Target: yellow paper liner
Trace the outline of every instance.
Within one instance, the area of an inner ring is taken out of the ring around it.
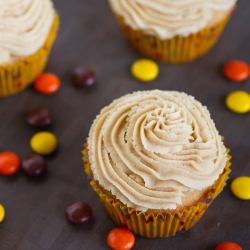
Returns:
[[[132,47],[137,51],[144,56],[152,59],[158,61],[171,63],[175,64],[184,63],[194,60],[202,56],[208,52],[211,47],[215,44],[224,28],[229,18],[229,15],[222,21],[217,24],[213,27],[209,28],[205,28],[196,33],[189,35],[188,37],[176,36],[170,39],[162,40],[155,36],[146,34],[142,31],[136,30],[125,24],[124,20],[120,15],[116,15],[118,21],[122,29],[124,35],[127,39]]]
[[[226,182],[229,178],[230,168],[231,163],[230,162],[231,156],[228,154],[230,149],[226,149],[227,157],[227,161],[223,173],[220,175],[218,184],[214,191],[209,193],[203,202],[199,202],[197,206],[193,206],[188,209],[185,209],[181,212],[163,212],[156,215],[152,213],[147,214],[128,207],[110,196],[105,189],[100,186],[97,181],[93,179],[93,175],[90,167],[90,163],[88,159],[88,153],[87,144],[84,144],[83,156],[84,168],[89,180],[91,180],[90,184],[101,200],[107,212],[114,222],[120,226],[127,228],[134,233],[141,236],[149,238],[157,238],[168,237],[183,233],[197,223],[212,202],[223,189],[226,184]]]
[[[54,20],[50,32],[44,45],[35,53],[27,57],[25,57],[14,62],[13,63],[0,66],[0,97],[4,97],[15,94],[22,91],[38,77],[43,71],[45,67],[54,41],[57,35],[57,31],[59,26],[59,17],[56,12],[54,15]]]

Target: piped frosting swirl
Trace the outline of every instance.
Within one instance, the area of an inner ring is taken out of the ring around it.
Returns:
[[[44,44],[49,32],[52,25],[54,12],[52,2],[49,0],[1,0],[0,3],[0,64],[11,62],[14,58],[28,56],[34,53]]]
[[[109,0],[111,7],[116,14],[122,16],[126,24],[136,30],[143,30],[146,34],[155,35],[163,39],[169,39],[176,35],[180,35],[185,37],[190,34],[195,33],[204,28],[217,12],[229,10],[236,2],[236,0],[159,0]]]
[[[94,177],[105,189],[110,191],[122,202],[128,206],[143,211],[150,209],[175,209],[177,204],[181,204],[181,199],[186,191],[201,190],[213,184],[223,170],[226,162],[225,148],[206,107],[189,95],[180,92],[156,90],[152,91],[144,91],[126,95],[114,101],[108,106],[104,108],[94,121],[90,131],[88,140],[89,158]]]

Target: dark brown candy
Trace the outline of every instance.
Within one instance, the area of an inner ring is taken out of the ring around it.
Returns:
[[[75,69],[72,74],[72,80],[73,84],[79,87],[88,87],[92,86],[95,82],[95,73],[90,69],[82,67],[79,67]]]
[[[35,109],[30,111],[27,115],[26,119],[28,124],[34,127],[39,128],[43,128],[51,124],[52,118],[52,116],[49,110],[45,108],[37,108]]]
[[[34,154],[30,154],[22,160],[21,164],[21,168],[27,175],[34,176],[38,176],[40,175],[46,170],[47,166],[46,160],[42,156]]]
[[[67,219],[71,222],[78,225],[81,225],[87,222],[91,219],[92,215],[92,210],[90,206],[86,203],[81,201],[77,201],[68,205],[65,212]]]

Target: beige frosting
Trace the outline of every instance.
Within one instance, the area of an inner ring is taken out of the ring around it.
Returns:
[[[52,25],[54,12],[52,2],[49,0],[0,0],[0,64],[11,62],[13,58],[20,57],[28,56],[34,53],[44,44],[49,33],[50,29]]]
[[[144,91],[126,95],[114,101],[108,106],[104,108],[94,121],[90,131],[88,140],[89,158],[94,177],[105,189],[110,191],[122,202],[128,206],[143,211],[150,209],[175,209],[177,204],[181,204],[181,199],[186,191],[201,190],[213,184],[223,170],[226,162],[225,148],[206,107],[192,97],[184,93],[169,91],[152,90],[154,91]]]
[[[142,30],[146,33],[152,35],[156,35],[162,39],[169,39],[176,35],[180,35],[185,37],[190,34],[195,33],[204,28],[214,16],[222,15],[224,17],[236,2],[236,0],[109,0],[111,7],[115,13],[123,17],[126,24],[137,30]]]

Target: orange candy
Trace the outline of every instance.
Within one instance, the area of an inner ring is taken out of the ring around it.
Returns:
[[[34,85],[35,90],[43,94],[49,95],[55,93],[60,87],[60,82],[59,78],[55,75],[51,73],[45,73],[41,75],[35,80],[33,87]]]
[[[226,63],[223,69],[223,72],[225,76],[229,79],[233,81],[240,82],[245,80],[249,77],[250,71],[248,64],[243,61],[239,60],[233,60],[227,63]]]
[[[242,249],[238,244],[231,242],[224,242],[220,244],[216,247],[216,249],[214,250],[242,250]]]
[[[116,228],[109,232],[107,239],[107,242],[110,248],[111,248],[114,250],[128,250],[132,248],[134,244],[135,240],[135,238],[132,232],[124,228]]]
[[[15,154],[11,152],[5,151],[7,152],[4,152],[0,153],[0,174],[5,175],[11,175],[15,173],[19,169],[20,165],[20,161],[19,157]]]

